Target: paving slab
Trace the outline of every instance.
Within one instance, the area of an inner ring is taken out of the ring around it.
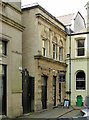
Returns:
[[[52,109],[40,112],[36,112],[30,113],[26,115],[22,116],[22,117],[27,118],[56,118],[65,114],[66,113],[67,113],[73,110],[73,108],[72,107],[66,108],[62,107],[59,107]]]

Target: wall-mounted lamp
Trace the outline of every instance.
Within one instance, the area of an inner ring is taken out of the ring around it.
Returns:
[[[22,73],[23,68],[21,67],[19,67],[19,71],[21,71]]]

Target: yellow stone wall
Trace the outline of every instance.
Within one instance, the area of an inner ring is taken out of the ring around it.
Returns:
[[[13,6],[6,2],[2,2],[2,3],[0,7],[2,7],[2,18],[0,15],[0,25],[3,27],[0,30],[0,41],[4,40],[7,41],[7,55],[5,56],[1,54],[0,53],[1,62],[0,60],[0,65],[4,64],[7,65],[7,70],[6,87],[6,105],[7,103],[6,110],[6,116],[11,117],[15,117],[21,115],[23,110],[22,105],[22,77],[20,72],[18,68],[22,66],[22,32],[24,28],[21,24],[21,7],[20,10],[19,10],[13,7]]]

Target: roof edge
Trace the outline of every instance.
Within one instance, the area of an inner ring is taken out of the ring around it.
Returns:
[[[25,9],[23,5],[22,7],[22,12],[24,10],[28,10],[36,8],[38,8],[44,12],[57,22],[63,26],[65,28],[67,27],[54,16],[50,13],[44,8],[40,5],[38,3],[34,3],[34,5],[33,3],[31,7],[31,3],[30,5],[29,3],[30,7],[26,5],[25,4]],[[27,7],[26,8],[26,6],[27,6]]]

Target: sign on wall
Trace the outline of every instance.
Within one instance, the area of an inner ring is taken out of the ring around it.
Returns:
[[[65,73],[60,73],[59,76],[59,82],[65,82]]]

